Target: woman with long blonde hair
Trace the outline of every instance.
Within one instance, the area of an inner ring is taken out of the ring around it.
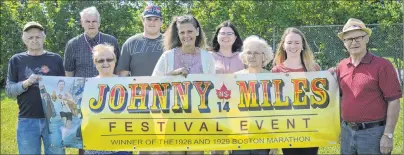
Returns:
[[[290,27],[285,30],[282,37],[275,55],[274,62],[274,66],[271,71],[275,73],[280,72],[304,72],[319,71],[321,67],[315,62],[313,54],[308,44],[305,35],[301,31],[296,28]],[[318,147],[314,147],[310,148],[286,148],[282,149],[283,155],[292,155],[296,154],[303,155],[317,155],[318,151]]]
[[[280,42],[277,49],[274,60],[274,67],[272,68],[272,72],[302,72],[319,71],[321,67],[315,62],[313,54],[305,36],[301,31],[294,27],[290,27],[285,30],[283,34]]]

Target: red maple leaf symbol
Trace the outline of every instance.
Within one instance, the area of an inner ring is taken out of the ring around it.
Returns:
[[[231,95],[231,90],[228,90],[226,86],[223,84],[219,90],[217,89],[216,88],[216,93],[219,99],[230,99]]]

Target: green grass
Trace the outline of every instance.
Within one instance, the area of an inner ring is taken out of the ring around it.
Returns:
[[[1,150],[0,154],[18,154],[18,150],[17,146],[16,135],[17,120],[18,112],[18,106],[16,102],[16,100],[8,98],[5,95],[4,90],[0,89],[1,95],[1,103],[0,101],[1,107]],[[78,154],[78,150],[69,148],[66,150],[66,154]],[[43,153],[43,148],[42,151]]]
[[[18,111],[18,106],[15,100],[5,97],[3,90],[0,90],[1,94],[1,144],[1,150],[0,154],[17,154],[18,152],[17,148],[16,135],[16,127]],[[401,105],[401,108],[399,121],[396,126],[394,137],[394,145],[393,154],[403,154],[403,104],[404,102],[402,98],[400,101]],[[339,145],[337,146],[323,147],[319,149],[319,154],[339,154]],[[66,151],[66,154],[76,154],[78,153],[77,149],[68,148]]]

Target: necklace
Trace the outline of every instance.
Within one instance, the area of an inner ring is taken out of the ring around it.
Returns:
[[[92,52],[93,54],[93,50],[91,45],[87,39],[84,33],[84,38],[86,42],[89,47],[91,53]],[[98,40],[96,44],[97,46],[99,44],[100,40],[100,38],[101,34],[98,34]]]

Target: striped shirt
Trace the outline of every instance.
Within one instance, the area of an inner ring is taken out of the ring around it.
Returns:
[[[99,32],[94,38],[90,38],[86,35],[82,34],[73,38],[69,40],[65,48],[64,59],[64,67],[67,72],[74,72],[74,77],[94,77],[99,74],[94,64],[92,58],[93,60],[92,48],[98,44],[107,43],[114,46],[114,52],[116,56],[117,60],[118,60],[120,54],[119,49],[118,43],[116,38],[110,35],[103,33]]]

